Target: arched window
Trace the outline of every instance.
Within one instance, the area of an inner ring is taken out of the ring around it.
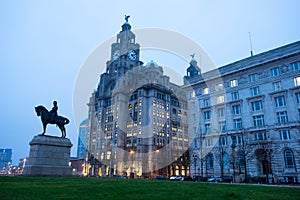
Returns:
[[[176,114],[176,110],[177,109],[173,108],[172,112],[175,116]]]
[[[295,163],[294,156],[292,151],[288,149],[289,150],[285,150],[284,152],[284,156],[285,166],[287,168],[295,168]]]

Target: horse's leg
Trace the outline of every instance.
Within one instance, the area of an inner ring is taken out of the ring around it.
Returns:
[[[60,129],[62,134],[61,137],[64,138],[64,131],[63,126],[59,126]]]
[[[44,135],[46,131],[47,123],[43,123],[43,133],[40,135]]]

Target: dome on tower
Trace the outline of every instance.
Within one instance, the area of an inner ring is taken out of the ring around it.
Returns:
[[[153,67],[158,68],[158,64],[152,60],[146,64],[146,68],[148,68]]]

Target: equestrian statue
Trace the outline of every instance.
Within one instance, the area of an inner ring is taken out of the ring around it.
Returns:
[[[37,114],[37,116],[41,116],[41,120],[43,125],[43,133],[39,135],[45,135],[46,129],[47,124],[55,124],[58,126],[62,133],[62,136],[60,137],[65,138],[66,136],[66,130],[64,126],[65,125],[69,123],[69,119],[65,118],[66,117],[58,116],[57,114],[58,108],[57,103],[55,100],[53,103],[53,107],[51,111],[48,111],[44,106],[40,105],[34,108]]]

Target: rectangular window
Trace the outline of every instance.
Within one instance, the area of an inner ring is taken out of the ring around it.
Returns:
[[[216,83],[215,89],[216,91],[220,91],[224,89],[223,84],[222,83],[218,83],[217,85]]]
[[[226,121],[221,121],[223,122],[219,122],[219,130],[222,132],[226,131]]]
[[[230,87],[234,87],[238,86],[238,82],[237,79],[233,79],[235,80],[231,80],[230,83]]]
[[[210,123],[206,123],[208,124],[205,124],[205,133],[209,133],[210,131]]]
[[[291,62],[292,70],[295,71],[300,70],[300,61],[292,63]]]
[[[272,68],[271,71],[271,75],[274,76],[279,76],[280,74],[280,72],[279,67],[275,67],[277,68]]]
[[[237,91],[232,93],[231,92],[231,96],[232,100],[236,100],[239,99],[239,92]]]
[[[222,146],[226,146],[227,144],[227,137],[223,137],[225,136],[219,138],[219,145]]]
[[[217,99],[217,103],[224,103],[225,102],[225,98],[224,95],[220,95],[222,96],[218,96]]]
[[[204,114],[204,119],[206,120],[210,120],[211,118],[211,111],[205,111]]]
[[[225,108],[219,108],[220,109],[217,109],[219,119],[220,118],[224,118],[225,116]]]
[[[300,75],[299,77],[295,77],[294,80],[294,86],[300,86]]]
[[[252,111],[258,111],[263,109],[263,104],[261,100],[257,101],[251,102],[252,107]]]
[[[249,81],[250,83],[255,82],[258,80],[258,75],[256,74],[253,74],[249,75]]]
[[[241,145],[243,143],[243,139],[242,135],[237,135],[236,138],[236,144]]]
[[[232,106],[233,113],[234,115],[238,115],[241,114],[241,106],[239,105],[236,105]]]
[[[261,127],[265,125],[264,119],[264,115],[260,115],[256,116],[253,116],[253,123],[254,127]]]
[[[255,134],[255,139],[256,141],[261,140],[266,140],[266,133],[264,132],[259,132]]]
[[[299,104],[300,102],[300,93],[295,93],[297,103]]]
[[[210,88],[206,87],[204,88],[203,89],[203,94],[208,94],[209,93],[209,89]]]
[[[274,97],[275,101],[276,108],[277,107],[279,107],[287,105],[286,104],[285,97],[283,96],[277,96],[279,97]]]
[[[234,128],[237,129],[241,129],[242,127],[242,120],[240,117],[239,119],[235,119],[233,120],[234,124]]]
[[[256,96],[260,94],[260,90],[258,85],[257,87],[250,88],[251,96]]]
[[[279,130],[281,140],[290,140],[291,138],[290,139],[290,134],[289,130],[281,130],[280,132]]]
[[[203,102],[203,106],[206,107],[210,106],[210,99],[204,99]]]
[[[206,146],[208,147],[213,145],[213,142],[211,138],[209,138],[205,140],[206,142]]]
[[[278,123],[284,123],[288,122],[288,118],[287,111],[283,111],[281,112],[277,112],[277,115]]]
[[[277,81],[279,82],[274,82],[273,85],[273,89],[274,91],[278,91],[282,89],[281,82],[282,81]]]

